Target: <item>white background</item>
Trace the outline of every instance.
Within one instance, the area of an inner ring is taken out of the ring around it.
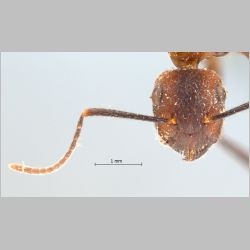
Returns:
[[[152,107],[150,98],[155,78],[166,69],[173,69],[174,67],[166,53],[2,53],[1,76],[1,145],[1,192],[2,196],[138,196],[196,197],[249,196],[249,175],[245,167],[218,144],[212,146],[208,152],[200,159],[191,163],[183,161],[180,155],[170,148],[160,144],[153,124],[139,121],[121,119],[94,117],[86,119],[80,140],[81,147],[77,149],[70,160],[61,170],[47,176],[36,176],[16,173],[8,169],[7,164],[11,162],[24,162],[28,165],[40,167],[53,163],[64,154],[70,143],[81,111],[87,107],[99,107],[116,109],[151,115]],[[227,93],[226,107],[231,108],[249,100],[249,61],[241,55],[231,54],[222,59],[225,71],[224,80]],[[248,150],[249,144],[249,111],[244,112],[226,119],[223,134],[235,140]],[[143,163],[143,166],[94,166],[94,162],[100,163],[109,162],[111,158],[122,159],[124,163]]]

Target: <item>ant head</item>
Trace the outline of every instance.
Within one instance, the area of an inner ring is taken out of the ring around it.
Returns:
[[[193,160],[198,158],[205,153],[210,146],[218,140],[223,120],[207,123],[207,118],[222,112],[224,108],[225,94],[220,77],[214,71],[201,69],[191,69],[181,70],[177,69],[172,71],[167,71],[161,74],[156,81],[152,96],[154,116],[165,118],[168,122],[156,124],[159,135],[163,143],[168,144],[175,150],[183,154],[186,160]]]

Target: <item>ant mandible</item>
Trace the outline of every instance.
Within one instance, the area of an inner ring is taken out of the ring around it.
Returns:
[[[221,79],[215,71],[207,69],[198,69],[198,65],[202,60],[226,55],[229,52],[169,52],[170,58],[177,68],[173,70],[168,70],[162,73],[156,80],[152,95],[153,109],[154,116],[150,116],[116,110],[99,108],[90,108],[86,109],[81,113],[72,142],[64,156],[55,163],[45,168],[35,168],[22,164],[14,163],[8,164],[11,169],[19,172],[31,174],[47,174],[59,169],[69,159],[77,145],[77,143],[82,127],[84,118],[92,116],[104,116],[133,119],[144,121],[154,122],[162,143],[167,144],[175,150],[184,156],[184,160],[193,161],[205,154],[210,146],[218,141],[223,123],[223,119],[229,116],[245,110],[249,108],[249,102],[243,104],[226,111],[224,109],[226,95],[222,83]],[[240,52],[243,54],[248,57],[248,52]]]

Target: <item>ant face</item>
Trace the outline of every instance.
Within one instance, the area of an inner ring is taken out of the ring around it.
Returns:
[[[154,90],[152,96],[154,116],[164,118],[171,122],[161,123],[156,123],[156,127],[158,131],[162,143],[167,144],[177,151],[184,155],[184,159],[192,161],[198,158],[204,154],[212,144],[218,141],[223,121],[220,120],[210,123],[205,122],[206,117],[211,117],[219,113],[223,112],[225,100],[225,91],[219,76],[214,71],[199,69],[186,69],[182,70],[165,71],[157,78]]]

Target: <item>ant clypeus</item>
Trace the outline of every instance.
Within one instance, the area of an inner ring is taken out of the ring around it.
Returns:
[[[90,108],[86,109],[81,113],[72,142],[64,156],[55,163],[45,168],[35,168],[22,164],[12,163],[8,166],[15,171],[32,174],[46,174],[51,173],[60,168],[70,157],[76,147],[77,143],[82,127],[84,118],[91,116],[108,116],[112,117],[134,119],[144,121],[154,122],[162,143],[167,144],[175,150],[183,155],[185,160],[192,161],[197,159],[203,155],[208,149],[213,144],[219,139],[224,118],[249,108],[249,102],[248,102],[224,112],[224,107],[226,95],[222,83],[221,79],[215,71],[207,69],[198,69],[198,65],[202,60],[226,55],[229,52],[169,52],[170,57],[177,69],[164,71],[156,80],[154,89],[152,94],[153,110],[154,116],[150,116],[109,109],[97,108]],[[248,57],[248,52],[240,52],[243,54]]]

